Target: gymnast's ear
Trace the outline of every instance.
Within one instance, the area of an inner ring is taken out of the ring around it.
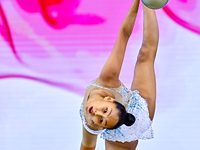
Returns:
[[[104,100],[113,102],[114,100],[115,102],[115,99],[109,96],[105,96],[107,97],[104,97]]]

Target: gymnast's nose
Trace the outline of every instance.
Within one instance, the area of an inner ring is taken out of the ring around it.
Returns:
[[[100,111],[97,110],[93,113],[95,113],[95,116],[104,116],[104,114]]]

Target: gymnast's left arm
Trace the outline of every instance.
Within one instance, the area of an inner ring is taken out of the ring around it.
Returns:
[[[119,77],[122,65],[125,53],[127,44],[132,32],[135,22],[138,10],[138,8],[140,0],[134,0],[127,14],[120,27],[117,39],[114,46],[112,51],[100,74],[99,79],[98,77],[97,82],[101,85],[112,88],[119,87],[121,84]]]
[[[89,133],[83,126],[83,136],[81,144],[80,150],[95,150],[97,138],[97,135],[96,135]]]

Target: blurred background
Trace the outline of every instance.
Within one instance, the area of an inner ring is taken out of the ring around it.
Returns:
[[[78,150],[82,139],[82,126],[79,114],[79,108],[82,101],[87,86],[92,80],[97,78],[114,45],[120,25],[124,18],[133,0],[99,0],[99,1],[87,0],[0,0],[0,58],[0,150],[7,150]],[[143,149],[155,150],[159,149],[166,150],[188,149],[195,150],[199,149],[200,145],[199,134],[200,136],[200,111],[199,107],[200,61],[200,0],[170,0],[166,7],[156,10],[158,19],[160,32],[160,38],[157,56],[155,64],[155,68],[157,80],[157,107],[153,125],[155,136],[154,140],[140,141],[138,146],[138,150]],[[134,66],[142,40],[143,20],[142,7],[140,6],[138,16],[134,30],[127,47],[127,51],[121,73],[120,80],[129,88],[133,77]],[[103,140],[99,138],[97,144],[96,150],[101,150],[105,149]]]

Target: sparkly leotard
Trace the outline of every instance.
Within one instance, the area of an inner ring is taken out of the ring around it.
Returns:
[[[84,126],[87,131],[93,134],[100,134],[100,137],[107,140],[111,141],[128,142],[134,141],[140,139],[149,139],[153,138],[153,135],[152,122],[149,117],[148,105],[147,104],[146,100],[142,98],[137,90],[133,91],[126,88],[123,84],[118,88],[107,88],[96,84],[93,80],[89,85],[88,87],[92,86],[97,87],[103,89],[110,90],[119,93],[122,97],[122,103],[125,107],[127,112],[132,114],[134,115],[136,119],[135,123],[131,126],[129,126],[123,125],[116,129],[112,130],[106,129],[98,131],[95,131],[89,128],[86,124],[85,118],[84,115],[84,110],[83,112],[84,106],[82,102],[81,106],[80,111],[80,116],[82,120]]]

